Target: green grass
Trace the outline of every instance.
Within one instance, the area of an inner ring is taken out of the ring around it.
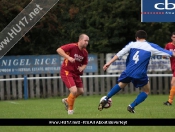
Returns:
[[[100,112],[97,108],[101,96],[83,96],[76,99],[75,106],[75,111],[74,115],[68,115],[64,108],[63,104],[61,102],[61,98],[37,99],[20,100],[16,100],[0,101],[0,118],[58,118],[115,118],[171,118],[175,118],[175,109],[174,105],[172,106],[164,106],[162,102],[167,101],[168,95],[149,95],[147,99],[141,104],[136,107],[136,113],[134,114],[130,113],[126,111],[126,107],[134,100],[137,95],[117,95],[112,98],[112,107],[104,110]],[[20,132],[18,131],[25,132],[115,132],[153,132],[165,132],[163,131],[171,132],[175,132],[175,127],[157,126],[99,126],[44,126],[30,127],[28,126],[0,126],[0,132]]]

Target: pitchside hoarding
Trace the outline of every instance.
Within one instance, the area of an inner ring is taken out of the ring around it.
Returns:
[[[169,58],[164,58],[160,55],[156,56],[152,56],[149,63],[148,68],[148,70],[149,72],[154,71],[156,72],[169,71],[171,70],[170,63],[170,62]],[[127,55],[124,56],[120,59],[112,63],[108,69],[107,70],[108,73],[121,73],[124,69],[125,71],[126,65],[126,61]],[[106,55],[107,62],[111,59],[112,59],[114,55],[117,55],[113,53],[110,53]]]
[[[60,72],[60,68],[63,58],[58,55],[30,55],[26,56],[4,56],[4,57],[0,59],[0,75],[12,75],[29,74],[44,74],[51,73],[51,74]],[[89,62],[85,70],[85,72],[97,72],[97,55],[89,54],[88,58]]]

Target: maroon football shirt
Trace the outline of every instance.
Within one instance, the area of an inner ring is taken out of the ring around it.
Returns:
[[[88,53],[86,49],[79,50],[81,49],[78,48],[78,44],[76,43],[71,43],[69,44],[68,44],[61,46],[61,50],[62,49],[64,50],[66,54],[75,59],[75,63],[72,63],[66,59],[64,59],[64,60],[61,67],[62,70],[66,70],[71,72],[75,74],[82,75],[83,71],[81,72],[79,72],[78,68],[77,70],[78,66],[87,65],[88,63]]]
[[[171,42],[170,42],[165,45],[165,49],[172,51],[174,51],[175,53],[175,45]],[[175,57],[170,57],[171,67],[172,70],[175,70]]]

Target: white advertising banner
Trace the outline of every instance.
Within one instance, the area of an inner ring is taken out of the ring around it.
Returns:
[[[149,72],[154,71],[156,72],[169,71],[171,70],[170,62],[169,58],[164,58],[160,55],[156,56],[152,56],[149,63],[148,68],[148,70]],[[117,60],[111,64],[111,65],[107,70],[108,73],[121,73],[124,69],[125,71],[126,65],[126,61],[127,55],[123,56],[122,59],[118,60]],[[108,53],[110,54],[106,54],[106,59],[107,63],[110,59],[112,59],[114,55],[117,55],[114,53]]]

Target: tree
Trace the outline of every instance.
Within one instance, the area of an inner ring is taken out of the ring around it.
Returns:
[[[80,33],[86,33],[90,38],[88,49],[89,53],[110,53],[118,51],[131,41],[135,41],[135,32],[140,29],[146,30],[148,34],[148,40],[157,43],[163,47],[166,42],[171,41],[170,38],[171,33],[175,27],[174,23],[141,23],[141,14],[140,9],[141,5],[140,0],[109,0],[111,1],[103,0],[89,0],[83,1],[76,0],[72,1],[60,1],[37,23],[6,55],[33,55],[56,54],[56,49],[60,46],[67,43],[72,42],[77,42]],[[27,1],[19,0],[14,1],[10,0],[0,0],[0,12],[1,18],[0,28],[1,30],[20,13],[31,0],[25,0]]]

